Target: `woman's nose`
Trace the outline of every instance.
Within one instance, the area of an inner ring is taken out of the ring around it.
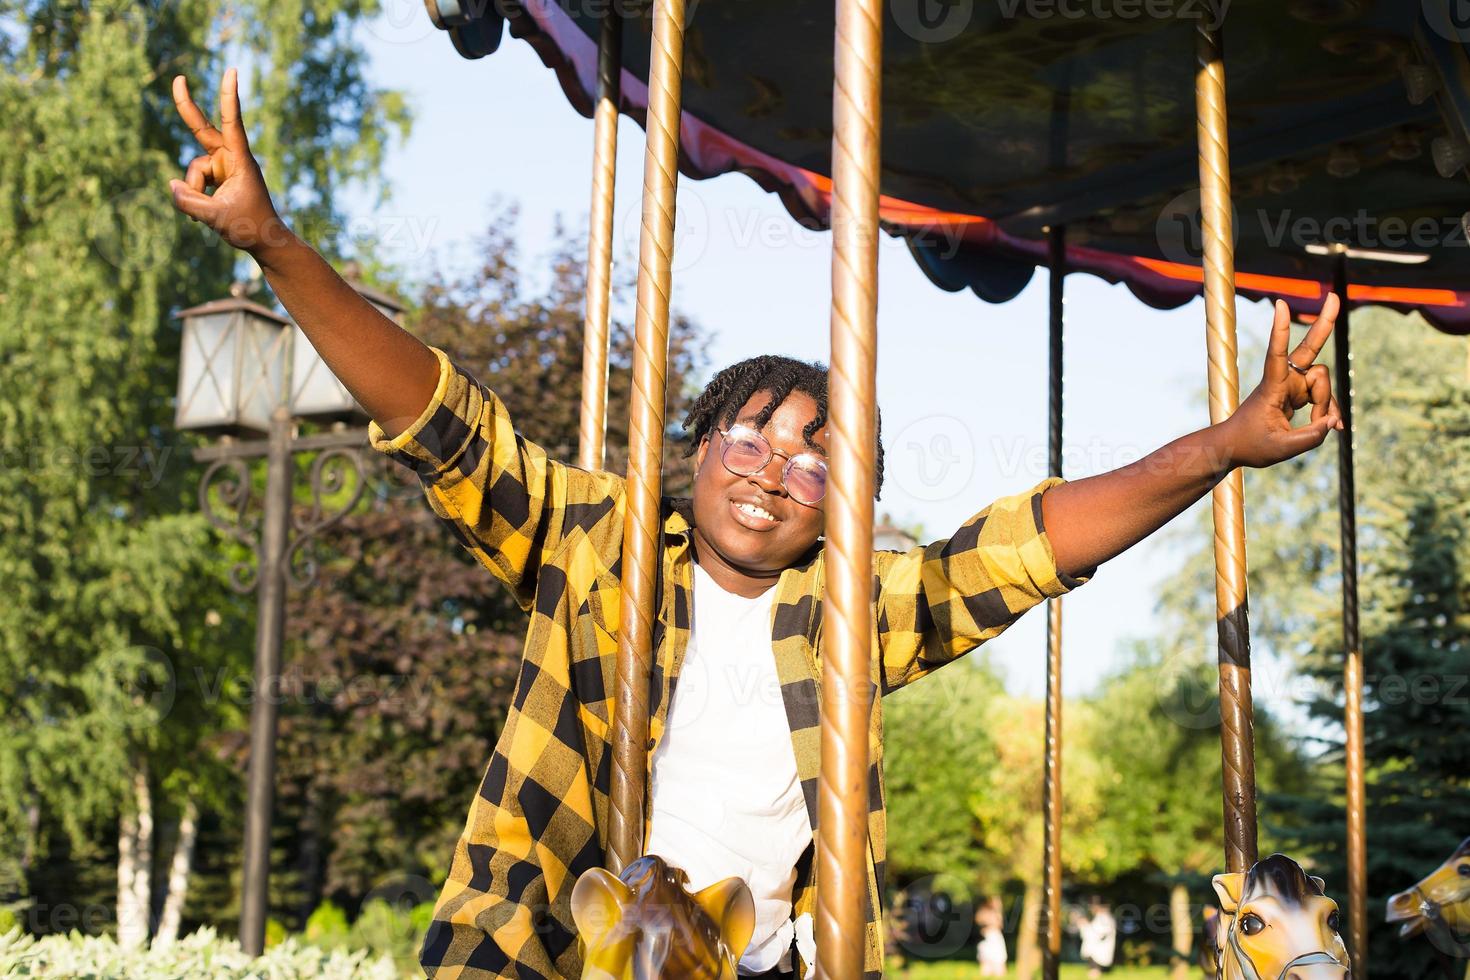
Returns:
[[[777,495],[785,493],[782,481],[782,462],[779,457],[775,457],[764,467],[756,473],[751,475],[749,479],[768,493]]]

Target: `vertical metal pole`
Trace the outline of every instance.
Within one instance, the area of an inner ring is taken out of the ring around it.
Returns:
[[[244,861],[240,927],[241,946],[248,955],[257,956],[263,952],[267,913],[278,706],[280,695],[280,661],[284,630],[285,562],[292,495],[291,441],[293,424],[287,408],[278,405],[270,419],[263,529],[258,572],[258,613],[254,673],[254,698],[251,709]]]
[[[1353,375],[1351,358],[1347,255],[1339,250],[1335,270],[1335,286],[1341,305],[1335,331],[1336,395],[1344,428],[1339,434],[1339,502],[1343,606],[1345,725],[1346,798],[1349,947],[1354,980],[1363,980],[1368,970],[1367,947],[1364,740],[1362,707],[1363,668],[1358,605],[1356,506],[1354,462]]]
[[[597,98],[594,114],[594,150],[592,196],[589,222],[586,311],[584,321],[584,344],[578,463],[583,469],[596,470],[604,468],[608,366],[609,309],[611,280],[614,199],[622,53],[622,18],[615,5],[610,5],[604,15],[599,46]]]
[[[1257,858],[1255,787],[1243,486],[1243,474],[1237,467],[1213,490],[1218,646],[1226,865],[1229,872],[1245,872]],[[1196,27],[1196,98],[1204,262],[1203,273],[1207,323],[1209,412],[1212,425],[1228,418],[1239,405],[1236,329],[1234,247],[1228,143],[1228,123],[1223,55],[1219,34],[1200,23]]]
[[[1043,818],[1044,826],[1043,978],[1056,980],[1059,972],[1062,927],[1061,912],[1062,884],[1061,847],[1062,799],[1062,699],[1061,678],[1062,600],[1048,600]],[[1065,227],[1053,226],[1049,231],[1049,387],[1048,442],[1049,476],[1062,476],[1063,416],[1063,345],[1065,257]]]
[[[870,640],[876,441],[877,248],[880,165],[882,0],[837,0],[834,56],[831,361],[829,386],[832,484],[826,507],[828,582],[824,599],[825,646],[822,681],[817,863],[817,976],[845,979],[864,976],[869,811],[868,742],[873,693]]]
[[[661,471],[664,432],[669,309],[677,179],[685,0],[659,0],[655,3],[649,81],[631,408],[626,520],[622,554],[621,625],[617,658],[617,692],[614,712],[608,866],[615,874],[641,854],[644,838],[649,716],[648,696],[659,552]]]

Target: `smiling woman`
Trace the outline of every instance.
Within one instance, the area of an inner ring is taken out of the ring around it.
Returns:
[[[571,902],[578,877],[602,864],[606,842],[680,839],[690,890],[741,877],[754,890],[758,929],[739,965],[748,975],[808,976],[816,961],[812,919],[817,906],[813,835],[837,778],[853,787],[838,820],[821,819],[825,836],[853,824],[857,844],[837,862],[826,836],[820,874],[853,922],[844,932],[817,918],[824,966],[831,975],[878,977],[886,830],[881,710],[869,702],[927,675],[999,635],[1036,605],[1074,590],[1099,565],[1151,534],[1241,465],[1266,466],[1309,451],[1341,424],[1325,367],[1313,363],[1332,330],[1338,302],[1331,297],[1301,344],[1289,350],[1289,313],[1279,304],[1262,382],[1232,415],[1129,466],[1070,484],[1055,477],[981,508],[947,537],[904,551],[871,551],[853,508],[882,487],[883,457],[876,428],[852,424],[873,399],[836,384],[837,424],[830,425],[827,369],[776,355],[751,358],[718,373],[685,420],[698,458],[692,501],[649,499],[649,481],[563,464],[518,434],[505,404],[489,387],[379,314],[288,229],[275,210],[245,136],[232,72],[224,80],[222,129],[211,126],[179,80],[174,92],[179,111],[206,150],[171,187],[175,206],[255,255],[277,295],[328,365],[375,417],[372,444],[420,475],[431,507],[484,568],[504,583],[530,619],[512,708],[470,807],[422,953],[424,968],[464,976],[575,976],[583,972]],[[617,653],[636,634],[651,647],[646,684],[623,676]],[[634,741],[614,737],[627,693],[646,698],[647,725]],[[823,710],[856,724],[840,737],[851,766],[827,765]],[[652,773],[623,778],[639,792],[634,806],[619,806],[620,745]],[[861,493],[826,498],[827,456],[841,479],[863,476]],[[683,834],[674,826],[691,795],[695,810],[724,815]],[[854,532],[839,559],[823,538],[830,508],[834,529]],[[663,396],[664,378],[634,361],[640,391]],[[641,784],[667,785],[646,827]],[[678,688],[681,672],[701,670],[719,682]],[[855,377],[845,354],[834,348],[834,379]],[[669,776],[681,771],[724,774],[698,783]],[[628,560],[628,529],[650,548]],[[1310,403],[1311,422],[1293,428],[1292,414]],[[844,607],[824,625],[826,604]]]
[[[684,424],[692,437],[690,452],[696,455],[694,502],[696,559],[722,589],[751,598],[771,587],[782,573],[816,545],[824,530],[824,499],[827,482],[827,371],[823,366],[771,355],[744,360],[719,372],[692,407]]]

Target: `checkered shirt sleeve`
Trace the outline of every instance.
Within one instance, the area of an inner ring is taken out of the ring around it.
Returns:
[[[1087,581],[1090,575],[1073,577],[1059,571],[1043,524],[1041,498],[1046,490],[1064,481],[1051,477],[1028,491],[998,500],[964,523],[952,536],[902,552],[879,552],[874,556],[878,587],[877,616],[884,693],[903,687],[1000,634],[1028,610],[1044,600],[1059,597]]]
[[[527,639],[511,707],[451,860],[449,871],[421,952],[424,972],[448,980],[513,976],[533,980],[576,974],[579,960],[568,897],[579,873],[602,862],[588,752],[599,749],[608,711],[596,649],[581,652],[573,617],[598,581],[616,581],[611,567],[621,553],[622,479],[611,474],[587,471],[551,460],[541,448],[518,435],[501,400],[437,351],[441,373],[434,397],[416,422],[391,440],[375,424],[370,435],[374,447],[413,468],[424,482],[429,504],[484,567],[507,584],[529,616]]]
[[[612,474],[586,471],[550,459],[543,449],[515,432],[510,415],[500,398],[453,363],[442,350],[431,348],[440,362],[440,376],[434,396],[419,418],[396,437],[389,439],[376,421],[369,425],[371,446],[416,471],[424,485],[430,506],[485,569],[507,584],[523,609],[531,611],[541,568],[561,544],[567,507],[604,501],[621,492],[622,479]]]

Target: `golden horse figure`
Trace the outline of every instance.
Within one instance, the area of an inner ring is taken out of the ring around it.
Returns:
[[[750,890],[740,878],[728,878],[691,895],[685,873],[650,854],[632,861],[618,877],[603,868],[586,871],[575,884],[571,900],[573,918],[584,946],[582,980],[736,980],[738,963],[754,932],[755,910]]]
[[[1216,933],[1217,976],[1222,980],[1347,980],[1350,976],[1348,951],[1340,935],[1337,904],[1325,895],[1323,879],[1307,875],[1295,861],[1281,854],[1274,854],[1255,863],[1248,872],[1216,875],[1212,882],[1222,910]]]
[[[1387,903],[1386,922],[1400,924],[1400,938],[1423,935],[1432,943],[1439,957],[1445,976],[1457,980],[1466,973],[1466,961],[1470,959],[1470,837],[1467,837],[1444,863],[1412,887],[1391,897]]]

